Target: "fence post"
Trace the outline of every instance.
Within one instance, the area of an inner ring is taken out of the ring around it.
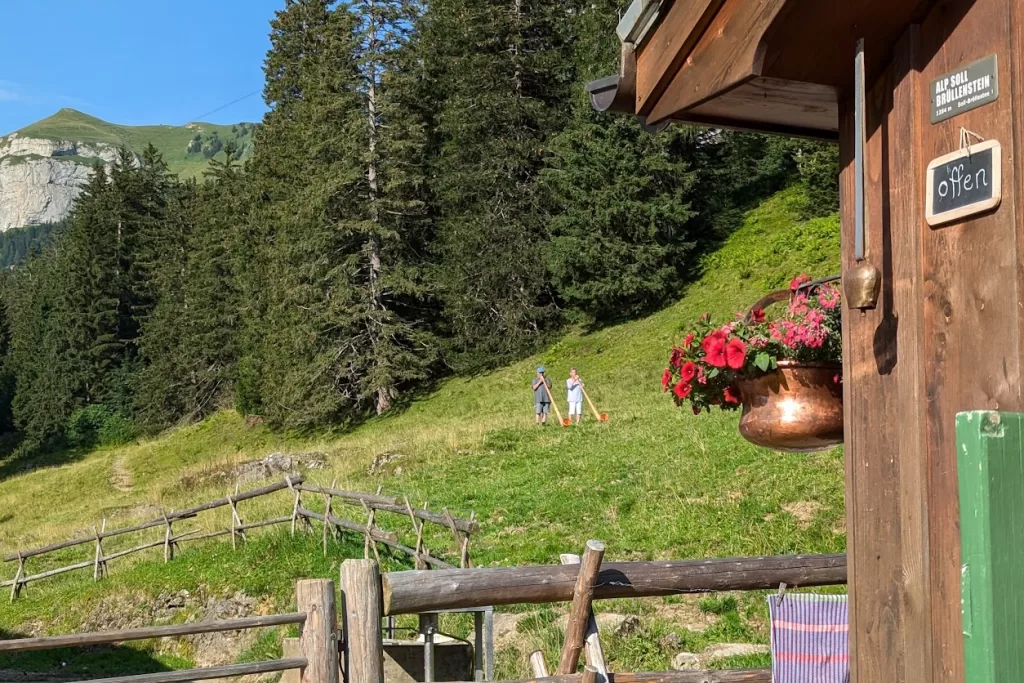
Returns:
[[[173,559],[174,545],[172,525],[172,521],[168,517],[165,511],[161,510],[162,517],[165,524],[164,555],[164,561],[166,563]]]
[[[298,513],[300,506],[300,493],[294,486],[290,476],[286,476],[286,483],[288,487],[292,492],[294,496],[294,501],[291,519],[291,535],[294,536],[296,528],[296,524],[298,517]]]
[[[559,675],[575,673],[580,654],[584,646],[588,622],[591,614],[591,604],[594,586],[598,576],[606,544],[596,540],[589,540],[587,544],[578,575],[566,629],[566,634],[557,671]]]
[[[302,673],[301,683],[339,683],[340,676],[338,650],[337,625],[337,617],[334,582],[329,580],[302,580],[297,583],[297,602],[298,610],[306,614],[306,620],[300,630],[300,647],[303,657],[308,661]]]
[[[591,607],[587,625],[585,647],[586,664],[592,666],[597,670],[599,683],[607,683],[608,673],[600,640],[598,625]],[[562,565],[580,565],[580,556],[573,554],[560,554],[560,560]]]
[[[345,642],[345,664],[346,678],[349,683],[384,683],[383,646],[381,631],[382,606],[381,581],[377,563],[369,560],[344,560],[341,569]]]
[[[962,557],[961,592],[966,683],[994,683],[1019,679],[1024,669],[1024,652],[1019,643],[1020,625],[1024,619],[1024,594],[1021,590],[1020,568],[1024,565],[1024,546],[1019,541],[1020,530],[1024,525],[1024,500],[1020,497],[1024,484],[1024,415],[1015,413],[975,411],[957,414],[956,421]]]
[[[105,573],[105,563],[103,557],[102,540],[101,533],[105,532],[106,521],[104,517],[102,521],[101,530],[98,531],[94,526],[93,529],[96,541],[96,545],[94,557],[94,580],[98,581],[101,576]]]
[[[19,597],[20,591],[20,586],[19,582],[24,572],[25,558],[22,557],[21,551],[18,551],[17,555],[18,563],[18,567],[12,586],[10,600],[12,603]]]

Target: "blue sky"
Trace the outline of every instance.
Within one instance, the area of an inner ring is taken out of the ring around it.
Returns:
[[[68,106],[111,122],[128,125],[161,124],[181,125],[200,118],[217,124],[259,120],[266,109],[262,101],[262,63],[269,45],[269,22],[285,0],[0,0],[0,135],[16,130]],[[254,92],[252,96],[212,114],[203,115]]]

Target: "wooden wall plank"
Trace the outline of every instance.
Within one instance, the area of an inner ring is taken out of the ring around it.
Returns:
[[[956,413],[967,410],[1020,410],[1021,329],[1018,319],[1021,302],[1018,281],[1020,242],[1016,221],[1016,202],[1011,193],[1004,193],[1003,205],[993,213],[924,231],[925,336],[927,447],[929,546],[932,604],[931,627],[933,654],[932,680],[936,683],[962,683],[964,674],[959,601],[948,599],[960,591],[960,543],[956,454],[954,426]],[[1000,55],[1001,78],[1007,80],[1010,44],[1010,0],[951,0],[935,7],[922,24],[923,83],[994,52]],[[989,139],[1011,141],[1013,98],[1003,95],[998,101],[937,124],[923,126],[922,147],[925,161],[958,149],[961,126]],[[1004,161],[1004,186],[1016,186],[1019,182],[1011,163]],[[923,97],[916,115],[927,121],[929,101]]]
[[[653,103],[657,101],[710,23],[725,0],[679,0],[671,5],[655,31],[643,46],[637,58],[636,112],[647,116]]]
[[[897,43],[891,68],[893,85],[892,106],[888,114],[888,158],[885,163],[888,169],[890,238],[883,243],[885,265],[894,272],[891,287],[885,287],[886,296],[892,295],[892,314],[882,327],[895,335],[894,357],[884,357],[879,367],[880,373],[892,367],[901,412],[913,411],[909,419],[904,413],[895,435],[896,453],[901,473],[900,494],[902,573],[902,632],[898,641],[908,681],[927,680],[931,662],[931,642],[927,635],[930,629],[931,601],[929,590],[927,527],[928,489],[924,454],[926,427],[921,411],[911,408],[920,405],[924,391],[925,379],[923,353],[925,332],[922,312],[923,286],[923,262],[924,200],[921,190],[926,160],[922,159],[921,136],[927,121],[913,113],[919,111],[922,98],[927,96],[927,87],[920,75],[920,28],[911,25]]]
[[[921,242],[923,210],[919,179],[923,167],[920,149],[921,120],[908,112],[916,111],[923,87],[916,66],[919,50],[918,32],[912,26],[899,41],[891,68],[870,87],[867,99],[865,169],[867,260],[882,271],[882,290],[877,308],[868,311],[844,310],[847,513],[851,614],[851,680],[920,683],[930,680],[930,650],[922,645],[930,628],[925,515],[927,492],[924,475],[924,418],[918,407],[923,392]],[[852,102],[844,99],[840,123],[843,267],[852,267],[854,235],[853,118]]]
[[[866,106],[865,183],[866,256],[869,261],[883,272],[883,293],[877,309],[865,311],[844,309],[846,368],[844,376],[848,493],[848,550],[852,559],[851,607],[852,665],[857,681],[906,681],[901,648],[896,647],[902,630],[901,461],[895,457],[894,446],[898,437],[899,383],[891,353],[896,351],[891,320],[895,317],[891,287],[895,284],[891,263],[884,259],[884,247],[890,240],[888,171],[883,165],[889,157],[886,114],[891,107],[892,81],[887,73],[869,89]],[[854,166],[850,162],[844,168],[842,229],[844,270],[854,264]],[[849,140],[848,155],[852,157],[854,116],[851,105],[841,121],[843,141]]]
[[[655,103],[648,118],[651,123],[656,123],[712,97],[720,94],[760,74],[762,50],[760,38],[785,4],[787,0],[726,0],[695,47],[671,81],[663,96]]]

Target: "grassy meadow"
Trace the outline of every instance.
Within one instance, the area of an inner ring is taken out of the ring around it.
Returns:
[[[88,532],[105,517],[111,527],[157,516],[160,508],[178,508],[229,494],[220,473],[275,452],[317,454],[328,466],[306,473],[309,481],[368,491],[376,488],[464,516],[474,510],[482,526],[471,545],[473,561],[480,566],[557,563],[560,552],[579,552],[589,537],[607,542],[606,560],[675,559],[845,550],[842,451],[809,455],[780,455],[751,446],[737,434],[738,412],[700,415],[675,408],[658,383],[671,346],[682,328],[707,310],[723,322],[767,292],[785,286],[795,274],[830,275],[838,269],[838,218],[799,220],[802,192],[792,187],[750,212],[741,227],[703,261],[703,272],[672,306],[643,319],[597,330],[575,330],[536,356],[485,375],[451,378],[398,414],[369,421],[346,433],[280,434],[226,411],[202,423],[119,448],[0,462],[0,552],[7,553]],[[66,632],[78,629],[112,595],[136,595],[141,602],[167,591],[245,592],[281,609],[288,606],[295,578],[335,575],[344,556],[362,556],[362,540],[333,541],[325,558],[317,534],[289,536],[286,529],[262,531],[233,553],[230,541],[193,544],[166,566],[159,548],[110,565],[110,577],[95,583],[87,570],[29,586],[21,601],[0,603],[0,632]],[[605,648],[615,670],[666,670],[675,652],[696,652],[713,642],[767,642],[764,597],[752,594],[605,602],[597,610],[641,616],[633,632],[607,636]],[[560,397],[570,367],[577,367],[593,400],[611,419],[602,425],[589,416],[580,427],[534,427],[529,386],[536,365],[544,363]],[[509,678],[527,673],[525,655],[540,646],[552,657],[560,645],[563,606],[515,607],[515,642],[499,650],[499,674]],[[246,522],[290,513],[291,497],[284,493],[239,505]],[[31,561],[32,572],[93,557],[90,545]],[[224,508],[182,525],[182,529],[226,527],[231,513]],[[188,662],[191,654],[142,643],[152,662]],[[23,669],[47,670],[54,658],[35,656],[14,662]],[[427,545],[442,552],[452,541],[441,529],[427,538]],[[275,652],[278,635],[267,635],[250,656]],[[407,533],[408,520],[380,517],[381,526]],[[453,616],[443,627],[465,633],[469,622]],[[727,661],[727,666],[764,665],[766,657]],[[384,557],[389,569],[409,566],[404,559]],[[360,521],[364,513],[353,508],[336,513]],[[14,576],[13,562],[0,567],[3,580]],[[0,658],[0,669],[16,667]],[[139,534],[123,543],[141,543]]]

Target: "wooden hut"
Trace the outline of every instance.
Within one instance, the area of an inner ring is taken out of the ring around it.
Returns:
[[[853,680],[860,683],[933,682],[961,683],[964,679],[961,610],[961,571],[955,415],[966,410],[1024,411],[1021,376],[1024,353],[1024,243],[1018,145],[1024,138],[1024,1],[1019,0],[636,0],[618,28],[623,45],[620,73],[589,85],[594,107],[642,117],[650,129],[677,122],[836,140],[841,151],[842,270],[847,281],[863,267],[881,274],[878,298],[844,309],[846,496],[851,607],[851,664]]]

